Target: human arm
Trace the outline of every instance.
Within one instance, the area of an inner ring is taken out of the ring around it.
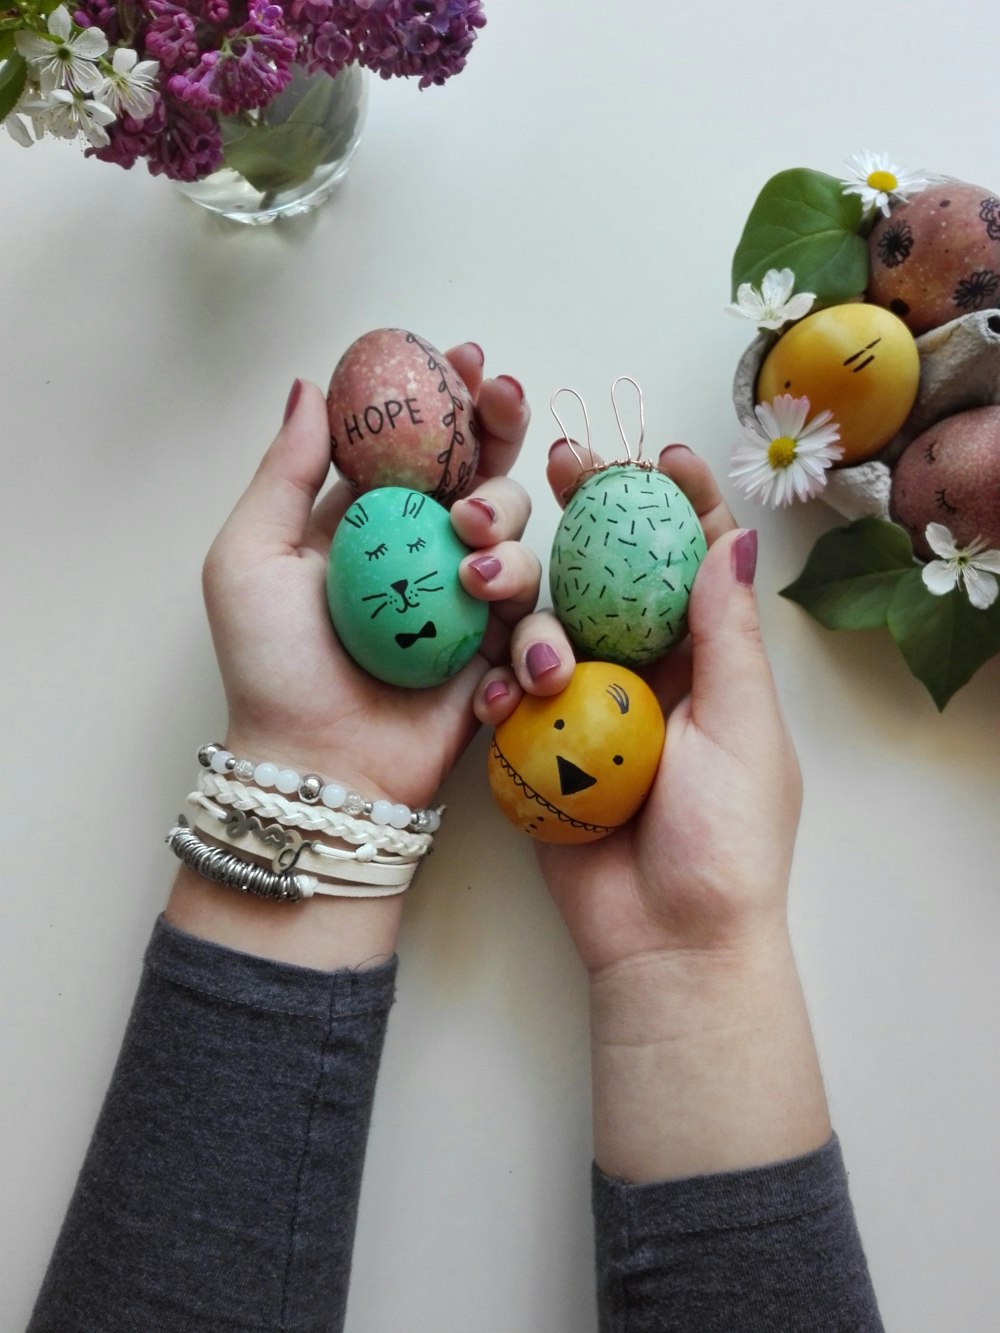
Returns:
[[[737,532],[709,471],[689,450],[675,446],[661,454],[660,464],[690,496],[710,546],[691,593],[689,641],[644,673],[668,717],[663,758],[648,800],[631,824],[601,841],[577,847],[538,846],[541,869],[589,975],[598,1268],[603,1328],[879,1328],[877,1312],[852,1215],[788,930],[786,900],[801,793],[800,775],[760,638],[753,589],[756,534]],[[572,671],[573,653],[559,625],[549,616],[532,616],[518,625],[512,645],[513,670],[496,670],[484,681],[476,704],[482,719],[496,723],[509,713],[523,691],[557,693]],[[553,490],[561,495],[578,466],[565,446],[556,446],[549,465]],[[771,1262],[764,1242],[788,1227],[782,1265]],[[831,1218],[835,1224],[822,1243],[827,1265],[820,1281],[809,1261]],[[550,667],[539,675],[530,669],[543,655]],[[843,1322],[859,1310],[867,1322]],[[751,1273],[743,1288],[732,1276]]]
[[[393,994],[399,898],[314,898],[291,904],[252,898],[181,870],[147,952],[144,973],[116,1068],[30,1327],[32,1333],[197,1333],[289,1328],[305,1333],[342,1327],[365,1145],[384,1033]],[[468,591],[492,601],[483,654],[436,691],[404,692],[370,681],[344,656],[329,624],[323,590],[327,547],[349,497],[339,485],[318,499],[330,462],[323,394],[308,383],[293,397],[291,413],[205,562],[205,597],[230,711],[225,740],[234,753],[322,774],[373,796],[425,807],[476,727],[469,702],[483,669],[506,652],[509,626],[535,599],[538,565],[516,541],[527,517],[527,498],[506,476],[524,435],[528,415],[516,386],[505,380],[482,381],[482,354],[469,344],[451,354],[476,399],[485,432],[475,501],[456,504],[452,520],[471,550],[460,571]]]

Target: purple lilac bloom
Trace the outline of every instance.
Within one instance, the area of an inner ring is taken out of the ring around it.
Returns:
[[[296,61],[308,71],[334,75],[355,60],[383,76],[417,77],[421,88],[441,83],[462,69],[478,28],[486,23],[480,0],[255,0],[74,0],[73,19],[82,27],[98,27],[113,45],[131,45],[142,58],[160,62],[154,111],[141,123],[124,114],[108,128],[109,145],[87,153],[128,168],[143,157],[151,173],[188,181],[199,179],[223,164],[220,116],[263,108],[288,84]]]

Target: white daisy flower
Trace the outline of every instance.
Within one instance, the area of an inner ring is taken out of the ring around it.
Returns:
[[[734,447],[729,476],[744,493],[776,507],[811,498],[826,487],[826,470],[842,456],[838,426],[829,411],[822,411],[806,425],[811,403],[807,397],[798,398],[785,394],[755,407],[756,423],[748,419],[742,423],[743,436]]]
[[[138,121],[144,120],[152,113],[154,106],[153,83],[159,69],[159,61],[138,61],[137,53],[131,49],[119,47],[114,51],[111,73],[97,95],[99,100],[109,107],[116,115],[125,113]]]
[[[108,49],[108,40],[99,28],[84,29],[71,36],[73,25],[67,8],[61,4],[48,16],[47,25],[51,40],[34,32],[18,31],[15,35],[15,44],[20,55],[30,63],[43,96],[57,88],[77,89],[85,93],[94,92],[105,80],[95,63]]]
[[[778,330],[787,322],[798,320],[808,313],[816,298],[814,293],[805,292],[794,295],[795,275],[790,268],[780,270],[770,269],[764,274],[759,292],[749,283],[739,284],[736,295],[736,303],[725,307],[729,313],[752,320],[759,329]]]
[[[985,610],[993,604],[1000,590],[996,576],[1000,574],[1000,550],[989,550],[987,541],[977,537],[968,547],[959,548],[946,525],[931,523],[925,529],[926,540],[937,557],[922,568],[923,582],[934,595],[945,596],[961,583],[974,607]]]
[[[866,214],[878,209],[887,216],[890,211],[890,200],[903,200],[927,187],[930,182],[926,174],[895,165],[890,160],[888,154],[865,150],[850,156],[845,163],[851,175],[841,180],[845,194],[855,194],[860,196]]]

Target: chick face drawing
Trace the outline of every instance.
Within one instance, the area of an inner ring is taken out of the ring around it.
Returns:
[[[553,698],[524,697],[509,718],[496,729],[490,751],[487,771],[495,800],[512,823],[540,841],[555,843],[588,843],[609,835],[637,812],[653,783],[663,746],[665,724],[657,699],[642,679],[621,666],[600,662],[579,663],[566,689]]]
[[[858,463],[872,456],[898,432],[913,407],[919,384],[919,355],[912,333],[896,315],[880,307],[863,303],[851,303],[822,309],[795,324],[779,338],[763,362],[757,384],[757,402],[770,402],[781,393],[810,399],[810,419],[823,410],[829,410],[839,426],[844,465]]]

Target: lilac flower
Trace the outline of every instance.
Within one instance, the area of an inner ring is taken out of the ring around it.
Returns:
[[[479,0],[203,0],[67,0],[48,15],[45,30],[33,22],[16,32],[15,43],[30,65],[25,93],[6,118],[6,127],[20,144],[33,142],[24,117],[28,116],[36,133],[88,138],[87,154],[129,169],[142,158],[152,173],[192,182],[217,169],[223,162],[221,117],[241,116],[249,126],[291,80],[294,66],[335,76],[351,62],[364,65],[385,77],[416,77],[421,88],[441,83],[462,69],[478,29],[486,23]]]

